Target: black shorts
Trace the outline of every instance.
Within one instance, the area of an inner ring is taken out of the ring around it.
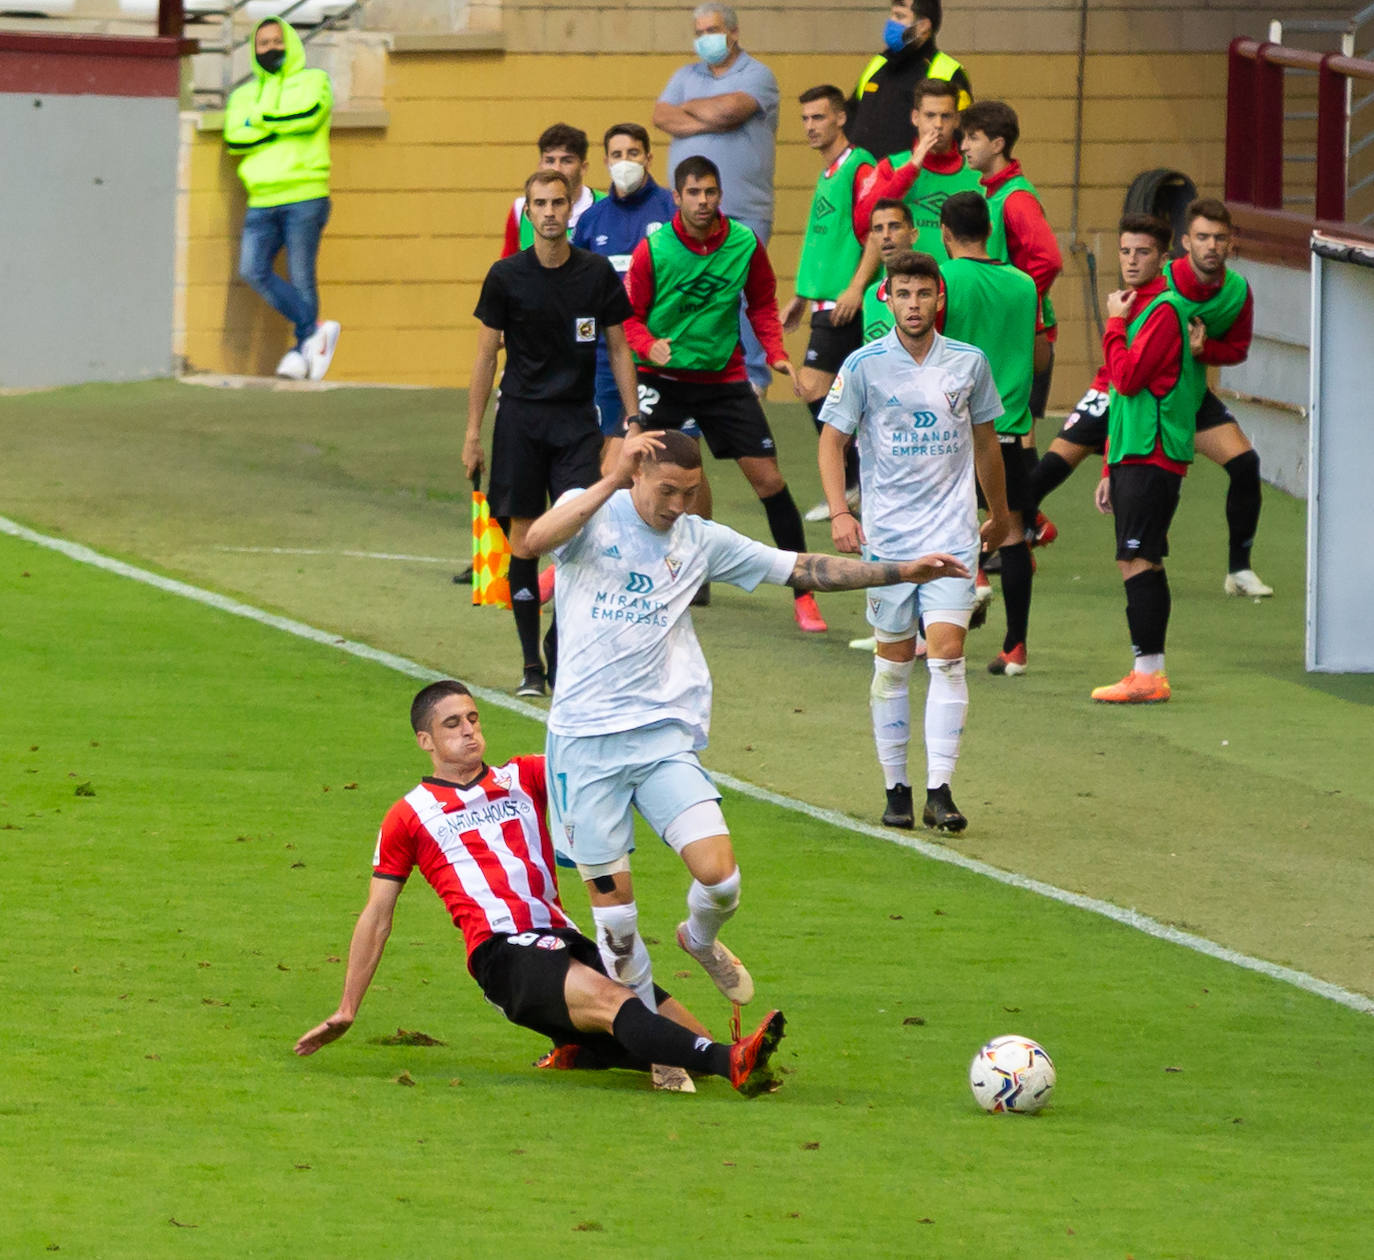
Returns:
[[[556,1044],[578,1043],[589,1035],[578,1031],[572,1023],[563,990],[570,963],[576,961],[605,974],[596,944],[575,931],[565,929],[496,935],[481,944],[472,954],[468,964],[485,996],[513,1022],[549,1037]]]
[[[1107,447],[1109,396],[1105,391],[1089,389],[1066,418],[1057,435],[1058,439],[1102,453]]]
[[[1033,374],[1031,391],[1028,404],[1033,420],[1042,420],[1045,414],[1050,390],[1055,359],[1055,346],[1051,342],[1049,362],[1044,370]]]
[[[595,406],[527,401],[502,397],[497,404],[488,497],[493,517],[535,518],[541,515],[550,503],[571,488],[586,488],[598,480],[602,438]]]
[[[832,327],[830,310],[813,312],[810,322],[810,334],[803,365],[817,371],[833,374],[838,373],[846,357],[863,345],[863,321],[858,315],[845,324]]]
[[[1006,500],[1010,511],[1025,514],[1028,510],[1028,503],[1030,487],[1025,448],[1021,444],[1021,435],[999,433],[997,437],[1003,463]],[[980,509],[986,510],[987,505],[982,486],[975,480],[977,503]]]
[[[1160,564],[1168,554],[1168,532],[1180,498],[1182,479],[1179,475],[1154,465],[1118,464],[1109,467],[1110,491],[1115,524],[1118,560],[1143,560]]]
[[[1196,432],[1202,432],[1229,423],[1237,423],[1234,416],[1209,388],[1204,393],[1196,418]]]
[[[691,435],[704,437],[712,455],[718,459],[738,459],[757,456],[776,457],[776,445],[760,402],[750,382],[712,383],[686,382],[659,376],[640,373],[638,398],[641,422],[646,429],[679,429]]]

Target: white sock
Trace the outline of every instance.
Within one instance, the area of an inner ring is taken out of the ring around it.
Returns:
[[[870,690],[870,710],[878,761],[883,771],[886,789],[910,782],[908,767],[908,749],[910,738],[910,704],[909,687],[913,661],[898,662],[875,656],[873,677]]]
[[[1164,669],[1164,653],[1152,654],[1136,656],[1133,666],[1134,672],[1145,674],[1161,673]]]
[[[637,931],[637,905],[633,901],[624,905],[592,906],[592,915],[596,930],[596,939],[603,965],[611,978],[631,988],[639,999],[652,1011],[657,1011],[650,958],[646,946]]]
[[[968,703],[965,658],[939,659],[927,657],[930,680],[925,709],[925,741],[927,757],[927,788],[931,789],[952,782],[964,727]]]
[[[687,943],[695,949],[708,950],[716,939],[720,929],[736,912],[740,899],[741,878],[738,866],[726,879],[714,885],[705,885],[695,879],[686,895],[689,914],[686,931]]]

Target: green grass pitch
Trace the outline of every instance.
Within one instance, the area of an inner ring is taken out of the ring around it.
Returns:
[[[404,721],[413,679],[79,564],[11,538],[0,538],[0,828],[5,836],[7,939],[1,958],[0,1238],[5,1254],[90,1256],[655,1255],[1357,1256],[1368,1248],[1365,1170],[1374,1151],[1359,1092],[1374,1068],[1367,1015],[883,843],[733,794],[726,801],[745,873],[745,905],[727,937],[753,968],[762,996],[788,1011],[784,1089],[752,1103],[709,1081],[694,1098],[654,1095],[632,1074],[537,1073],[529,1065],[542,1045],[487,1007],[461,965],[461,940],[421,881],[405,893],[387,957],[351,1034],[308,1061],[289,1054],[295,1036],[333,1009],[380,813],[425,769]],[[1037,1037],[1055,1057],[1061,1082],[1051,1110],[1034,1118],[983,1116],[967,1094],[966,1063],[983,1038],[1013,1030]],[[677,862],[646,839],[638,861],[644,922],[664,981],[721,1032],[726,1015],[703,976],[680,966],[670,943],[684,885]],[[489,705],[483,713],[494,754],[539,746],[539,726]],[[381,1045],[398,1028],[423,1030],[445,1046]],[[566,890],[573,917],[587,919],[577,888]]]

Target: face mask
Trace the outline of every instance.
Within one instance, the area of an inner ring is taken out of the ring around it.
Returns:
[[[720,33],[711,33],[696,37],[694,44],[694,49],[701,60],[712,66],[718,65],[724,61],[728,54],[728,46],[726,34]]]
[[[631,161],[619,161],[609,165],[609,173],[616,190],[623,196],[633,192],[641,186],[645,177],[645,168],[642,164]]]
[[[883,38],[885,47],[891,52],[895,53],[900,51],[905,45],[908,27],[902,22],[889,18],[886,22],[883,29]]]
[[[255,54],[258,63],[268,74],[275,74],[283,67],[286,53],[284,49],[274,49]]]

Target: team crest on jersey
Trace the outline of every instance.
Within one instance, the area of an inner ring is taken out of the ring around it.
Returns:
[[[573,842],[574,836],[575,824],[565,822],[564,827],[565,837],[570,846]]]
[[[670,581],[676,581],[683,563],[680,558],[673,556],[667,556],[664,562],[670,577]]]
[[[510,770],[505,767],[499,767],[492,770],[492,777],[495,784],[503,790],[510,791],[513,786],[513,776]]]
[[[956,390],[952,391],[946,390],[944,393],[951,410],[957,413],[962,410],[966,400],[964,390]]]
[[[597,334],[595,317],[575,317],[574,324],[575,340],[579,343],[586,343],[595,342]]]

